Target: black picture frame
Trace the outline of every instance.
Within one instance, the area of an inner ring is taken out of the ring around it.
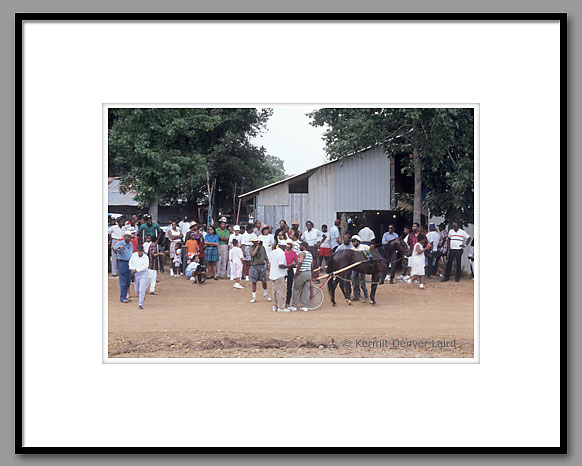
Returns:
[[[16,224],[23,225],[23,124],[23,85],[23,22],[28,21],[264,21],[314,21],[372,21],[376,22],[393,21],[452,21],[456,22],[479,21],[503,22],[558,21],[560,26],[560,214],[563,219],[567,218],[567,124],[568,111],[567,88],[567,13],[223,13],[15,13],[15,176],[16,194],[15,198]],[[271,453],[317,454],[544,454],[567,454],[568,411],[567,392],[568,343],[567,338],[567,280],[561,280],[559,301],[560,311],[560,445],[556,447],[326,447],[268,447],[262,448],[220,447],[27,447],[23,445],[23,297],[23,271],[16,275],[15,318],[15,454],[210,454]],[[561,255],[561,269],[567,269],[567,258]]]

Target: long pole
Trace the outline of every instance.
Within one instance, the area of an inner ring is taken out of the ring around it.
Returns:
[[[242,199],[239,198],[238,211],[237,210],[236,222],[237,226],[239,223],[239,218],[241,206]]]
[[[208,221],[209,219],[210,206],[211,198],[210,187],[209,178],[209,174],[207,170],[206,172],[207,185],[208,199],[208,206],[207,223],[207,227],[209,223]]]

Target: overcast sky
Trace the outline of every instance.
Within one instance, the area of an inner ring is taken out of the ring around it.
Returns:
[[[310,119],[305,114],[312,111],[314,107],[292,106],[284,107],[273,107],[273,114],[267,124],[267,130],[260,137],[252,139],[252,143],[258,146],[264,146],[269,154],[281,158],[284,162],[286,174],[293,175],[301,173],[325,162],[326,156],[322,136],[324,131],[324,127],[314,127],[309,124]]]

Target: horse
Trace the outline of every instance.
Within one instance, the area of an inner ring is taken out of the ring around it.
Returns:
[[[344,272],[342,272],[336,277],[332,277],[328,282],[328,289],[330,293],[332,305],[336,307],[335,293],[338,282],[347,302],[351,306],[351,278],[352,271],[372,275],[372,281],[370,297],[372,306],[376,304],[375,297],[378,284],[383,284],[388,270],[388,265],[395,251],[400,252],[403,256],[410,254],[407,243],[398,237],[381,246],[368,250],[371,254],[371,258],[366,257],[361,251],[356,251],[352,249],[344,249],[331,255],[327,265],[327,273],[330,274],[337,270],[340,270],[354,263],[361,261],[362,263]]]

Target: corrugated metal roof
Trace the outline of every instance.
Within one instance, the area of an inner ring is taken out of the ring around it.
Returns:
[[[324,166],[333,164],[339,162],[344,162],[348,158],[369,150],[376,146],[370,146],[358,151],[343,158],[334,160],[317,166],[310,169],[298,175],[295,175],[271,184],[262,187],[252,191],[243,194],[238,197],[243,200],[263,190],[273,187],[282,183],[297,179],[301,177],[311,176],[316,170]]]
[[[125,194],[122,194],[119,189],[120,179],[115,177],[109,177],[108,180],[108,206],[128,206],[137,207],[139,206],[138,202],[134,200],[134,198],[138,191],[131,190]]]

